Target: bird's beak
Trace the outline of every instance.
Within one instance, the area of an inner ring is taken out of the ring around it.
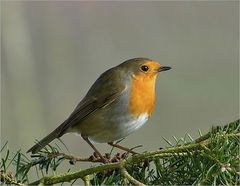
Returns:
[[[161,66],[158,70],[158,72],[166,71],[171,69],[171,67],[165,66]]]

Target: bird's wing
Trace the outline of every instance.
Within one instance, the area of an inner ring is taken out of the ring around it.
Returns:
[[[75,109],[65,122],[61,123],[63,124],[59,126],[59,132],[58,130],[59,137],[63,135],[66,131],[67,129],[81,123],[79,123],[79,122],[85,119],[97,110],[102,108],[110,104],[116,100],[122,93],[126,91],[126,87],[125,85],[120,83],[121,82],[119,78],[119,77],[112,73],[112,71],[107,71],[99,77],[97,81],[92,86],[87,94],[84,98],[77,106]]]
[[[119,71],[115,67],[114,69],[109,70],[102,74],[92,86],[85,97],[83,99],[77,106],[74,110],[72,114],[59,126],[53,131],[40,141],[27,151],[29,152],[36,153],[53,140],[60,137],[65,134],[68,129],[78,124],[81,124],[81,121],[85,119],[96,111],[110,104],[116,100],[122,94],[127,90],[127,86],[123,83],[126,76]]]

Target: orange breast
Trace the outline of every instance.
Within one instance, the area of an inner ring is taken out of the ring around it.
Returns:
[[[130,92],[129,103],[129,110],[132,115],[137,116],[142,115],[140,114],[146,113],[150,116],[152,113],[154,108],[155,100],[155,83],[156,77],[155,75],[153,76],[134,76],[133,81],[132,79],[132,84]]]

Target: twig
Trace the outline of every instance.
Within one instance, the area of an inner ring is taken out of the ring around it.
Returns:
[[[90,176],[88,175],[82,178],[83,182],[84,180],[84,185],[86,186],[90,186]]]
[[[5,173],[1,171],[0,174],[0,179],[2,184],[13,185],[23,186],[25,184],[17,182],[11,175],[11,173]]]
[[[144,186],[146,185],[142,183],[135,179],[129,174],[125,168],[121,168],[121,172],[123,176],[124,177],[131,183],[134,185]]]
[[[62,156],[66,159],[72,161],[88,162],[94,162],[92,163],[100,162],[101,164],[102,160],[98,158],[98,159],[83,158],[78,156],[69,155],[64,153],[56,152],[51,152],[53,153],[49,153],[48,156],[48,157],[53,158],[60,156]]]

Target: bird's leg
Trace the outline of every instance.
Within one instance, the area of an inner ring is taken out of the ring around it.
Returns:
[[[128,148],[122,146],[118,144],[112,142],[108,142],[109,145],[120,149],[130,153],[133,154],[137,154],[139,153],[135,152]]]
[[[82,137],[92,148],[95,152],[100,158],[103,162],[104,163],[108,163],[108,160],[101,155],[101,154],[97,149],[91,142],[88,138],[89,137],[83,136]]]

